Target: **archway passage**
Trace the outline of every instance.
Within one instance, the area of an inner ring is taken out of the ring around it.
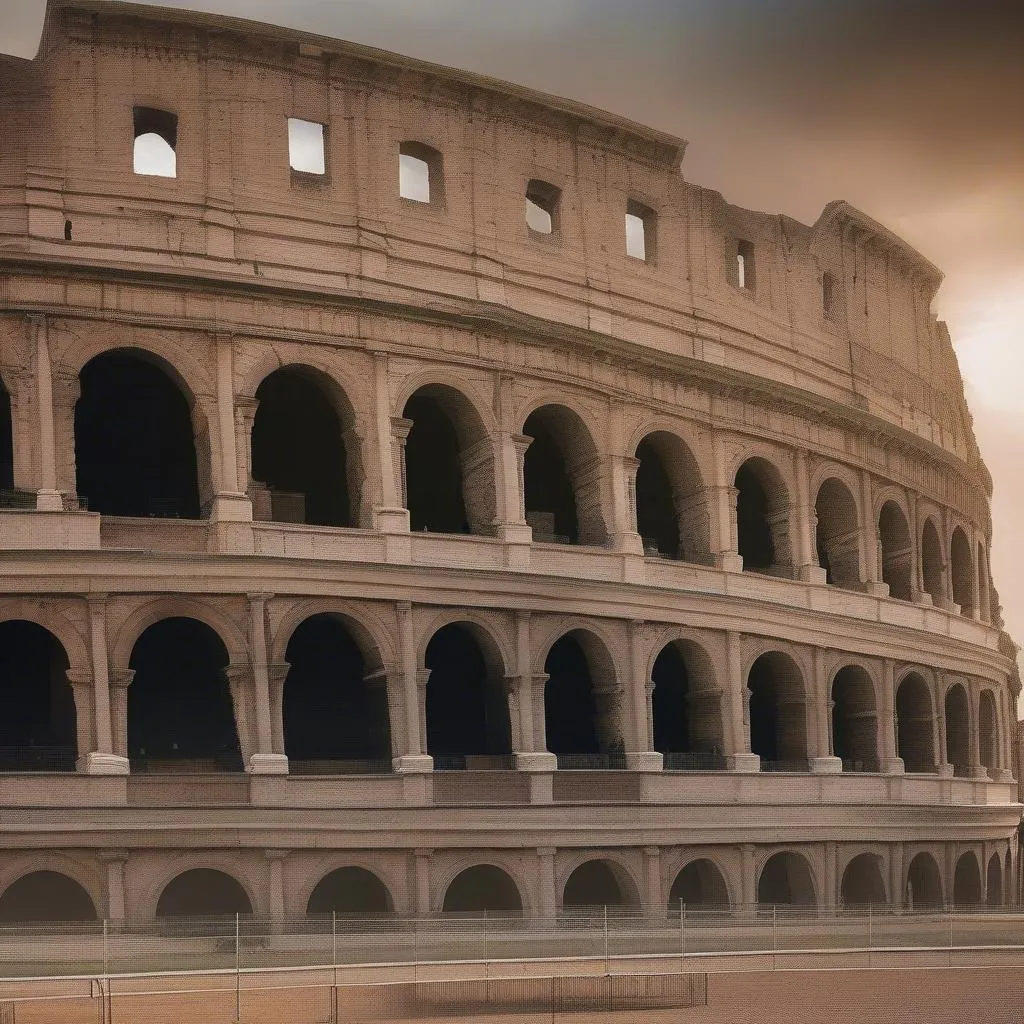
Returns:
[[[886,905],[886,893],[878,856],[870,853],[863,853],[853,858],[844,871],[841,884],[841,896],[843,904],[848,907],[865,906],[881,907]]]
[[[957,862],[954,874],[953,900],[955,905],[960,908],[974,908],[982,905],[981,876],[977,858],[973,852],[966,852],[960,856]]]
[[[975,573],[971,555],[971,546],[962,527],[956,527],[953,532],[950,545],[951,588],[953,601],[960,606],[961,613],[972,618],[975,612],[974,601],[974,587]]]
[[[904,763],[905,771],[912,773],[935,773],[936,767],[933,738],[932,700],[928,686],[918,673],[910,673],[899,683],[896,696],[897,740],[897,753]]]
[[[815,902],[815,891],[809,865],[803,856],[790,852],[781,852],[770,857],[763,867],[758,880],[757,901],[759,905],[780,905],[813,906]]]
[[[679,437],[666,431],[655,431],[645,437],[637,446],[636,501],[637,529],[643,540],[645,552],[692,562],[705,563],[709,561],[708,517],[699,468],[691,451]]]
[[[829,478],[823,482],[816,497],[815,510],[817,519],[816,534],[817,555],[820,566],[826,570],[826,583],[844,587],[858,587],[862,581],[860,558],[860,535],[858,511],[855,499],[847,486],[837,478]]]
[[[670,912],[680,913],[681,908],[728,909],[730,903],[725,881],[719,868],[709,859],[702,858],[691,862],[681,869],[676,876],[670,889],[668,907]]]
[[[521,431],[532,440],[525,453],[523,471],[525,516],[533,531],[533,540],[573,544],[602,545],[608,537],[602,510],[598,453],[592,437],[580,417],[564,405],[547,405],[532,411]]]
[[[500,658],[492,644],[485,650],[475,629],[468,624],[454,623],[440,628],[430,640],[425,653],[425,666],[430,671],[426,689],[427,750],[434,758],[434,768],[495,768],[510,767],[511,753],[510,719]]]
[[[356,866],[345,866],[330,872],[318,882],[307,901],[306,915],[346,914],[351,915],[372,915],[390,913],[394,909],[391,896],[387,888],[375,874],[364,868]]]
[[[156,913],[156,917],[208,917],[240,914],[251,915],[253,911],[250,899],[241,884],[227,873],[215,869],[199,868],[183,872],[169,882],[159,897]]]
[[[979,756],[981,764],[987,769],[991,770],[999,767],[997,714],[993,693],[989,690],[983,690],[980,695],[979,710]]]
[[[946,742],[946,761],[953,766],[955,775],[968,775],[970,770],[970,724],[968,700],[964,687],[956,683],[947,691],[944,703]]]
[[[614,670],[608,653],[596,638],[580,629],[564,635],[552,645],[545,662],[545,671],[548,675],[544,690],[545,732],[548,750],[557,755],[560,768],[625,768],[625,761],[614,701]]]
[[[155,623],[145,630],[135,643],[129,665],[136,672],[128,691],[128,747],[134,770],[176,770],[180,771],[239,770],[241,766],[232,701],[224,671],[228,663],[228,653],[218,635],[206,624],[187,617],[171,617]]]
[[[751,751],[761,757],[761,770],[808,771],[805,701],[803,683],[800,671],[793,659],[781,652],[769,652],[760,656],[753,664],[748,675],[747,686],[750,691],[750,725]]]
[[[264,378],[255,395],[259,403],[253,423],[251,440],[254,519],[343,527],[358,525],[352,506],[358,507],[358,474],[354,472],[344,438],[352,438],[352,412],[347,400],[337,387],[321,374],[307,367],[286,366]],[[356,502],[351,501],[350,490],[355,492]]]
[[[119,516],[200,518],[200,496],[197,458],[189,400],[169,374],[153,360],[123,349],[99,355],[86,364],[80,372],[81,394],[75,409],[76,488],[92,511]]]
[[[832,747],[834,756],[842,758],[844,771],[863,772],[876,772],[879,768],[877,753],[877,722],[874,690],[871,679],[866,670],[859,666],[846,666],[835,675],[832,687]]]
[[[999,907],[1003,905],[1002,879],[1002,866],[999,855],[994,853],[989,860],[987,871],[987,882],[986,905],[990,907]]]
[[[713,667],[706,653],[694,644],[684,641],[668,643],[661,651],[652,667],[652,709],[654,749],[663,754],[664,766],[667,770],[692,769],[718,770],[725,766],[722,750],[722,724],[720,710],[720,697],[715,684]]]
[[[930,595],[933,604],[940,607],[945,605],[945,599],[943,575],[943,557],[937,529],[931,519],[926,519],[921,529],[921,565],[924,590]]]
[[[95,905],[87,891],[76,881],[62,873],[50,870],[40,870],[23,875],[11,884],[0,896],[0,923],[64,922],[91,921],[97,920]]]
[[[771,463],[759,456],[749,459],[741,465],[735,477],[737,538],[738,552],[743,560],[743,569],[779,575],[786,575],[792,568],[788,518],[788,492],[780,473]]]
[[[0,720],[0,770],[74,771],[77,750],[76,710],[72,690],[66,676],[68,660],[62,645],[50,632],[38,624],[24,620],[9,620],[0,624],[0,694],[3,710]]]
[[[910,909],[936,909],[943,907],[943,892],[941,878],[936,862],[930,854],[922,852],[917,854],[909,865],[907,879],[907,902]]]
[[[382,672],[369,672],[360,645],[340,616],[325,612],[305,619],[293,632],[285,652],[290,667],[283,687],[282,708],[285,751],[293,770],[300,772],[378,770],[390,768],[391,747],[386,680]]]
[[[634,885],[626,873],[618,864],[603,860],[591,860],[580,865],[571,873],[564,886],[562,904],[564,908],[611,907],[624,907],[637,904],[638,900]]]
[[[483,864],[470,867],[464,870],[452,880],[445,893],[442,910],[448,913],[493,913],[498,915],[517,916],[523,912],[522,899],[514,880],[503,870],[493,865]]]
[[[890,597],[908,601],[912,600],[912,541],[906,517],[898,504],[893,501],[887,501],[881,509],[878,527],[881,550],[881,571],[882,579],[889,587]]]
[[[14,491],[14,466],[12,416],[10,396],[5,387],[0,382],[0,491]]]

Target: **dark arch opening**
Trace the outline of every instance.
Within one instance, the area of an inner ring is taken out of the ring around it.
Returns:
[[[955,905],[960,908],[977,907],[982,904],[981,877],[977,858],[973,852],[965,852],[958,860],[955,868],[954,879],[953,900]]]
[[[813,906],[816,900],[813,882],[809,866],[804,857],[791,852],[782,852],[771,856],[765,864],[758,879],[757,902],[762,905],[784,905]]]
[[[134,770],[173,770],[178,771],[241,770],[240,756],[232,700],[225,672],[229,656],[218,634],[206,624],[192,618],[170,617],[148,627],[135,642],[129,666],[136,671],[128,692],[128,742]]]
[[[12,414],[10,397],[5,387],[0,382],[0,491],[12,491],[14,487],[14,466]]]
[[[788,493],[779,471],[768,461],[758,456],[747,460],[741,465],[735,477],[737,538],[738,552],[743,560],[743,569],[781,575],[791,570],[792,562],[789,539],[788,508]]]
[[[0,896],[0,923],[69,922],[97,920],[97,913],[91,897],[79,883],[62,873],[50,870],[39,870],[22,876],[12,883]]]
[[[881,569],[882,579],[889,587],[890,597],[908,601],[912,600],[911,570],[912,562],[912,544],[909,527],[905,515],[897,503],[893,501],[888,501],[883,505],[879,518],[879,536],[881,547]]]
[[[713,862],[705,857],[691,862],[679,871],[674,880],[669,893],[669,911],[678,914],[682,907],[702,907],[726,909],[730,906],[726,884],[721,872]]]
[[[937,530],[931,519],[926,519],[922,528],[921,541],[922,575],[924,590],[931,596],[933,604],[940,607],[945,605],[945,598],[943,582],[943,560],[941,547]]]
[[[449,913],[494,913],[504,915],[520,915],[523,909],[520,893],[513,879],[503,870],[493,865],[481,864],[464,869],[449,885],[445,893],[442,910]]]
[[[391,896],[387,888],[375,874],[366,869],[356,866],[346,866],[331,871],[318,882],[309,898],[306,911],[307,915],[345,914],[364,915],[392,913],[394,908]]]
[[[725,767],[722,752],[722,726],[719,695],[715,682],[713,668],[707,655],[695,645],[684,641],[676,641],[668,644],[661,650],[652,668],[652,708],[654,749],[662,753],[666,770],[693,769],[717,770]]]
[[[636,501],[637,529],[643,539],[645,553],[705,564],[710,562],[709,525],[706,503],[700,471],[692,452],[680,438],[666,431],[655,431],[645,437],[637,447]]]
[[[571,873],[564,886],[562,903],[564,908],[580,908],[606,906],[611,907],[627,906],[636,902],[633,887],[619,866],[603,860],[592,860],[580,865]]]
[[[636,476],[636,497],[637,529],[642,538],[645,554],[674,558],[681,558],[679,516],[673,494],[673,487],[661,458],[651,441],[645,438],[637,447],[636,457],[639,461]]]
[[[294,771],[311,773],[337,771],[381,770],[390,767],[391,746],[386,679],[381,671],[368,673],[361,648],[340,616],[325,612],[305,619],[294,631],[285,650],[289,668],[283,689],[282,706],[285,752]]]
[[[936,763],[933,742],[932,702],[929,688],[923,679],[915,673],[911,673],[901,681],[897,689],[896,700],[897,732],[897,751],[904,763],[905,771],[912,773],[935,773]]]
[[[862,853],[851,860],[844,871],[841,884],[841,898],[844,906],[886,906],[886,892],[877,854]]]
[[[241,884],[230,875],[215,869],[199,868],[185,871],[170,881],[159,896],[156,913],[156,917],[205,917],[235,915],[251,915],[253,911],[250,899]]]
[[[340,527],[357,525],[349,490],[351,471],[345,437],[352,438],[350,409],[344,423],[336,406],[348,406],[343,397],[333,404],[329,395],[339,390],[315,371],[302,367],[287,366],[272,372],[262,381],[255,395],[259,403],[252,426],[252,494],[255,519]]]
[[[0,771],[74,771],[77,751],[77,719],[73,693],[67,678],[68,659],[61,643],[44,627],[26,620],[8,620],[0,624],[0,694],[3,700],[3,713],[0,717]]]
[[[990,907],[999,907],[1003,905],[1002,879],[1002,865],[998,854],[993,854],[989,861],[987,869],[987,881],[986,904]]]
[[[80,373],[81,394],[75,408],[75,450],[77,489],[92,511],[115,516],[199,518],[201,514],[197,457],[190,403],[176,382],[155,361],[133,352],[121,350],[103,353],[89,361]]]
[[[434,757],[434,768],[492,768],[509,767],[511,744],[510,719],[500,659],[493,650],[488,657],[472,628],[466,624],[452,623],[441,628],[434,634],[426,648],[425,665],[430,672],[426,688],[426,724],[428,753]]]
[[[922,852],[917,854],[912,860],[908,869],[908,881],[907,904],[912,909],[935,909],[943,907],[943,895],[941,877],[934,858],[930,854]]]
[[[997,721],[995,702],[992,692],[988,690],[983,690],[980,695],[979,712],[979,756],[982,765],[990,770],[999,767]]]
[[[953,684],[946,693],[944,704],[946,740],[946,761],[953,766],[955,775],[968,775],[970,766],[970,725],[968,701],[965,689],[959,684]]]
[[[769,652],[760,656],[753,664],[748,675],[747,686],[750,691],[750,723],[751,751],[761,757],[761,770],[808,771],[805,701],[802,677],[799,668],[789,656],[779,652]]]
[[[974,581],[975,575],[971,555],[971,546],[962,528],[956,527],[952,533],[950,551],[952,599],[961,608],[961,613],[972,618],[975,612],[974,603]]]
[[[871,679],[866,670],[859,666],[846,666],[837,673],[832,684],[832,746],[834,756],[842,758],[844,771],[861,772],[874,772],[879,770],[877,751],[877,720],[874,690]]]
[[[829,478],[823,482],[818,491],[815,506],[817,520],[816,533],[816,545],[819,564],[826,572],[826,583],[844,587],[858,587],[862,581],[860,561],[860,533],[857,506],[852,494],[845,484],[837,478]]]

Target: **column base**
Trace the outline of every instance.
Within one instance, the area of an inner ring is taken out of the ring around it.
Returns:
[[[530,545],[533,539],[533,530],[527,523],[497,523],[496,528],[496,537],[504,543]]]
[[[627,769],[635,771],[660,772],[663,768],[663,756],[660,752],[652,751],[643,751],[639,752],[626,752],[625,756]]]
[[[629,531],[613,534],[611,539],[614,550],[620,553],[642,556],[646,554],[641,536],[637,533]]]
[[[714,554],[713,559],[714,567],[727,572],[742,572],[743,568],[743,557],[735,553]]]
[[[97,752],[89,752],[76,760],[76,769],[79,773],[94,775],[127,775],[130,771],[128,758],[111,753]]]
[[[985,766],[977,765],[972,765],[969,770],[969,778],[977,780],[989,780],[989,771]]]
[[[726,762],[728,770],[739,772],[750,772],[755,773],[760,771],[760,764],[761,760],[760,756],[752,753],[737,753],[726,756]]]
[[[936,773],[939,777],[948,778],[952,778],[954,775],[954,766],[950,763],[944,763],[936,766]]]
[[[1002,783],[1010,782],[1014,780],[1014,775],[1011,770],[1002,768],[991,768],[988,773],[990,778],[993,782]]]
[[[869,596],[880,597],[890,597],[890,588],[888,583],[877,581],[870,581],[865,584],[865,591]]]
[[[809,564],[800,567],[798,573],[798,579],[803,582],[824,585],[827,581],[827,573],[825,569],[818,565]]]
[[[239,493],[219,493],[214,496],[210,513],[210,520],[222,522],[251,522],[253,518],[253,503],[247,495]]]
[[[515,752],[515,770],[527,772],[551,772],[557,770],[557,758],[555,754],[545,751],[530,751],[526,752]]]
[[[889,775],[901,775],[905,773],[905,766],[904,761],[901,757],[881,758],[880,767],[881,773]]]
[[[385,507],[381,506],[373,508],[372,515],[372,529],[377,532],[391,534],[402,533],[409,533],[410,529],[409,511],[405,508]]]
[[[842,759],[834,756],[826,756],[824,757],[813,757],[809,759],[810,771],[814,774],[842,774]]]
[[[393,759],[392,763],[394,772],[399,774],[408,773],[429,773],[433,771],[433,758],[429,755],[401,755]]]
[[[42,511],[63,511],[64,507],[63,502],[63,497],[59,491],[50,489],[41,489],[36,492],[36,509]]]
[[[268,775],[288,775],[288,758],[282,754],[251,754],[246,769],[249,774]]]
[[[933,602],[932,595],[927,592],[915,592],[911,594],[913,603],[925,606],[932,606]]]

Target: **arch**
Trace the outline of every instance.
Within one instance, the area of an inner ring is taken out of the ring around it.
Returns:
[[[501,652],[488,633],[473,621],[457,621],[441,626],[429,639],[423,661],[429,672],[425,697],[427,751],[434,759],[434,768],[508,767],[511,754],[511,728]]]
[[[841,901],[847,907],[870,906],[885,906],[887,902],[885,885],[881,869],[880,857],[873,853],[861,853],[853,858],[844,869],[841,884]]]
[[[874,772],[879,770],[877,734],[877,715],[874,685],[869,673],[860,665],[846,665],[835,674],[831,687],[832,711],[832,753],[843,760],[843,771]]]
[[[982,689],[979,698],[979,758],[981,765],[990,770],[999,768],[998,721],[994,693],[988,689]]]
[[[625,767],[624,745],[619,711],[615,665],[607,647],[592,631],[580,628],[565,633],[550,646],[543,668],[548,675],[544,691],[545,732],[548,750],[557,755],[559,767]]]
[[[524,504],[527,523],[532,527],[534,539],[586,545],[603,545],[608,538],[602,498],[602,468],[599,453],[592,434],[579,414],[564,404],[552,403],[535,408],[527,417],[522,428],[522,434],[532,439],[525,453],[523,467]]]
[[[808,862],[803,855],[790,851],[781,851],[769,857],[760,871],[757,886],[757,901],[759,905],[779,905],[814,906],[816,902],[815,888],[812,873]]]
[[[651,697],[654,749],[662,753],[665,769],[695,768],[724,769],[721,694],[717,686],[713,662],[706,651],[694,641],[680,638],[665,643],[655,658],[650,675],[653,685]]]
[[[989,859],[987,869],[986,902],[987,907],[1000,907],[1004,905],[1002,884],[1003,868],[999,854],[994,852]]]
[[[743,560],[743,569],[777,575],[790,575],[793,565],[789,521],[789,494],[782,474],[772,462],[762,456],[752,456],[742,463],[736,473],[734,483],[737,492],[736,505],[737,549]]]
[[[421,384],[405,403],[402,415],[410,424],[405,446],[403,487],[412,531],[493,535],[497,509],[492,441],[482,418],[474,405],[463,392],[447,384]]]
[[[930,517],[926,517],[921,528],[921,561],[922,581],[925,592],[931,596],[933,604],[940,607],[945,605],[944,578],[943,580],[944,567],[942,551],[938,531],[934,522]]]
[[[82,367],[79,376],[81,391],[74,413],[76,486],[79,496],[87,499],[90,509],[108,515],[200,519],[203,495],[199,494],[201,479],[210,488],[210,455],[205,420],[179,375],[160,357],[136,348],[114,348],[95,356]],[[193,414],[199,414],[206,442],[199,459]]]
[[[0,695],[3,701],[3,713],[0,717],[0,771],[73,771],[78,752],[78,715],[72,688],[68,680],[68,658],[64,647],[52,632],[36,622],[23,619],[8,619],[0,622]]]
[[[262,379],[254,393],[258,403],[252,426],[250,470],[250,485],[255,519],[344,527],[360,525],[363,483],[362,460],[353,407],[345,391],[326,373],[309,365],[293,363],[273,370]]]
[[[376,651],[368,666],[359,639],[350,632],[345,616],[323,611],[305,619],[292,631],[285,654],[289,666],[282,693],[282,718],[284,750],[294,771],[319,772],[342,768],[355,771],[390,767],[391,735],[386,675],[379,669],[379,655]]]
[[[958,525],[953,531],[950,543],[950,563],[952,600],[960,606],[961,613],[972,618],[975,614],[974,599],[974,588],[975,572],[971,554],[971,545],[964,530]]]
[[[193,868],[180,873],[164,886],[157,902],[156,914],[157,918],[176,917],[207,917],[231,915],[251,915],[253,911],[252,901],[244,886],[233,876],[221,870],[209,868]]]
[[[332,870],[318,881],[307,901],[306,914],[310,916],[331,914],[372,915],[393,913],[394,906],[391,894],[387,887],[376,874],[361,866],[347,865]]]
[[[934,773],[936,769],[934,742],[932,697],[928,685],[919,673],[909,672],[897,685],[895,704],[897,731],[897,755],[903,760],[906,771],[912,773]]]
[[[815,501],[817,558],[820,566],[826,570],[826,583],[844,587],[859,587],[863,580],[860,550],[861,544],[860,523],[857,503],[849,487],[837,477],[829,477],[819,487]]]
[[[747,677],[747,687],[750,692],[750,727],[751,751],[761,757],[761,770],[808,771],[806,707],[804,683],[800,668],[791,656],[779,651],[769,651],[759,656],[752,664]]]
[[[523,911],[523,902],[517,883],[504,869],[492,864],[476,864],[464,869],[448,884],[443,898],[442,911],[446,913],[494,913],[505,916],[520,916]]]
[[[303,622],[316,615],[327,614],[340,622],[357,643],[368,672],[385,671],[396,662],[398,656],[395,646],[395,627],[393,621],[385,621],[364,605],[338,598],[315,598],[293,602],[282,614],[270,643],[269,657],[272,664],[285,663],[287,649],[295,632]]]
[[[47,869],[34,871],[22,875],[5,888],[0,897],[0,923],[68,922],[95,921],[98,917],[93,899],[81,883],[61,872]]]
[[[568,909],[605,906],[610,907],[627,907],[639,905],[639,894],[635,883],[627,870],[615,860],[605,858],[588,860],[577,866],[567,878],[562,890],[562,907]]]
[[[982,903],[981,875],[977,857],[973,851],[967,851],[958,858],[954,872],[953,893],[953,901],[955,906],[959,908],[978,908]]]
[[[730,902],[725,877],[716,863],[708,858],[698,858],[684,865],[677,874],[670,888],[668,906],[670,912],[680,913],[681,906],[723,909],[728,909]]]
[[[907,904],[909,909],[940,909],[944,902],[942,878],[934,857],[930,853],[922,851],[914,856],[907,869]]]
[[[666,430],[655,430],[643,437],[634,450],[638,462],[635,487],[636,527],[643,540],[645,552],[701,564],[710,563],[709,518],[703,482],[697,460],[688,445],[677,435]]]
[[[886,500],[879,512],[878,524],[882,579],[889,587],[889,596],[909,602],[913,598],[912,583],[913,546],[907,518],[901,506],[894,500]]]
[[[946,744],[946,762],[953,765],[955,775],[968,775],[970,768],[970,717],[968,697],[964,685],[955,683],[946,690],[944,705]]]
[[[205,623],[186,617],[173,617],[159,620],[144,631],[133,646],[129,666],[135,673],[128,691],[127,728],[129,751],[134,770],[240,770],[239,736],[234,717],[234,704],[227,680],[228,653],[218,634]]]

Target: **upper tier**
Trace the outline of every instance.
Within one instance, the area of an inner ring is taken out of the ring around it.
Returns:
[[[757,391],[826,415],[873,421],[873,429],[951,463],[976,486],[990,493],[991,481],[978,452],[948,331],[929,309],[942,275],[904,241],[844,202],[830,203],[813,226],[731,206],[717,193],[689,183],[679,173],[685,142],[584,105],[369,48],[235,19],[85,0],[52,0],[38,58],[0,62],[0,273],[31,260],[190,275],[229,286],[314,291],[326,301],[371,304],[476,322],[663,364],[696,383]],[[290,168],[289,117],[324,126],[324,174]],[[175,146],[176,177],[133,173],[134,140],[147,132]],[[430,169],[430,202],[399,195],[399,149]],[[627,213],[645,244],[643,258],[627,253]],[[544,212],[530,214],[537,231],[526,223],[527,196]]]

